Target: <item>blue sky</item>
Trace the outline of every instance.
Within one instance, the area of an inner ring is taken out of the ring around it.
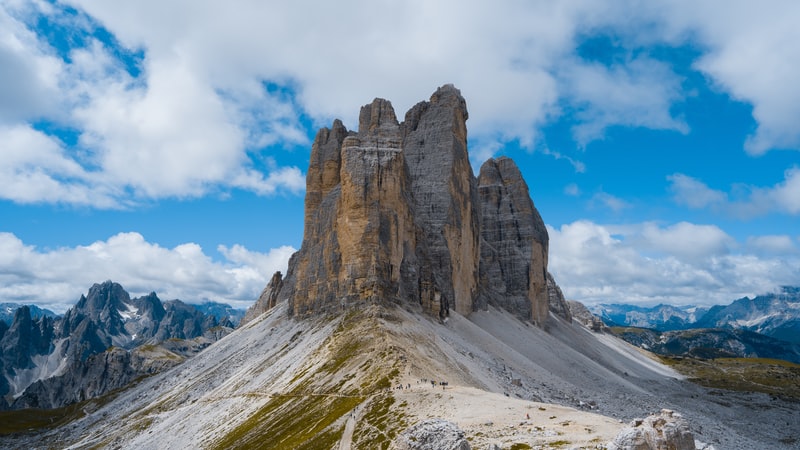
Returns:
[[[550,269],[569,298],[589,302],[701,304],[723,303],[800,282],[800,44],[800,4],[794,1],[511,1],[303,2],[207,2],[78,0],[63,2],[0,0],[0,301],[34,303],[62,312],[94,283],[112,278],[136,295],[154,291],[166,299],[226,301],[242,308],[252,302],[275,270],[284,270],[289,256],[301,244],[304,178],[314,133],[337,117],[354,129],[360,106],[379,96],[391,100],[399,116],[442,84],[455,83],[467,100],[470,154],[475,172],[488,156],[509,155],[519,164],[550,233]]]

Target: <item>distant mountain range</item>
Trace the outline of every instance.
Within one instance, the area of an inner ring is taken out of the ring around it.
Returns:
[[[610,326],[617,326],[647,328],[663,332],[703,328],[719,328],[731,330],[744,330],[754,332],[785,341],[800,344],[800,287],[785,286],[779,292],[760,295],[754,298],[744,297],[726,306],[720,305],[707,309],[694,306],[686,306],[678,307],[666,305],[660,305],[653,307],[643,307],[632,305],[610,304],[601,304],[588,308]]]
[[[0,322],[3,322],[9,326],[13,323],[14,316],[17,310],[24,305],[16,303],[0,303]],[[56,313],[47,309],[41,308],[35,305],[28,305],[32,319],[38,319],[42,317],[49,317],[53,318],[58,316]]]
[[[217,320],[221,322],[225,319],[231,323],[234,327],[238,325],[245,314],[246,310],[241,309],[237,309],[228,304],[215,302],[207,302],[200,304],[193,304],[192,306],[204,314],[214,316]]]
[[[660,331],[645,328],[625,327],[613,327],[610,332],[626,341],[637,346],[661,355],[670,356],[685,356],[706,359],[739,357],[780,359],[800,364],[800,344],[777,339],[758,333],[741,329],[711,328],[692,329],[688,330]]]
[[[155,293],[133,299],[118,283],[108,281],[92,286],[86,296],[82,295],[76,305],[62,316],[31,306],[16,307],[10,324],[0,320],[0,408],[51,408],[94,397],[123,386],[140,376],[155,373],[177,364],[231,331],[244,313],[227,305],[212,303],[195,306],[176,300],[162,302]],[[4,312],[15,305],[4,304]]]

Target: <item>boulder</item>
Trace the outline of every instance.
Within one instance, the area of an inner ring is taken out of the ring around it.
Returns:
[[[660,413],[649,416],[644,419],[635,419],[625,428],[616,437],[608,446],[609,450],[696,450],[694,438],[685,419],[679,414],[671,410],[663,409]]]
[[[413,426],[403,432],[395,439],[390,447],[393,450],[469,450],[472,448],[466,438],[464,433],[457,425],[442,419],[428,419]]]

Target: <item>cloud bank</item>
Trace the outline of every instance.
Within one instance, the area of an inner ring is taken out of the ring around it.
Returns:
[[[285,274],[289,257],[296,250],[288,246],[273,249],[266,253],[253,252],[237,245],[218,248],[224,257],[222,262],[214,261],[198,244],[186,243],[170,249],[148,242],[140,233],[118,233],[104,241],[98,241],[86,246],[52,249],[41,249],[27,245],[11,233],[0,233],[0,301],[28,304],[32,303],[61,312],[74,305],[78,299],[92,284],[106,280],[119,281],[134,297],[154,291],[164,300],[177,298],[190,303],[201,303],[207,300],[225,302],[238,307],[247,307],[256,299],[274,272],[280,270]]]
[[[599,303],[672,304],[727,304],[738,298],[770,292],[780,285],[795,285],[800,276],[800,247],[796,237],[782,235],[754,236],[741,244],[715,225],[701,225],[684,222],[666,226],[654,223],[644,223],[632,225],[605,225],[583,220],[564,225],[559,228],[548,227],[550,238],[550,261],[549,268],[569,299],[576,299],[589,304]]]
[[[740,185],[732,187],[733,195],[720,190],[713,189],[701,181],[683,174],[675,174],[668,177],[674,201],[678,204],[694,209],[708,209],[715,212],[720,212],[739,218],[751,218],[768,214],[775,213],[795,216],[800,215],[800,169],[796,166],[785,171],[783,180],[774,186],[764,187]]]

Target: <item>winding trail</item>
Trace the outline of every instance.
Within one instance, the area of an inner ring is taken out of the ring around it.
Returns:
[[[354,408],[349,414],[341,439],[339,443],[338,450],[351,450],[353,433],[357,422],[360,417],[361,406],[368,402],[370,398],[368,398]]]

